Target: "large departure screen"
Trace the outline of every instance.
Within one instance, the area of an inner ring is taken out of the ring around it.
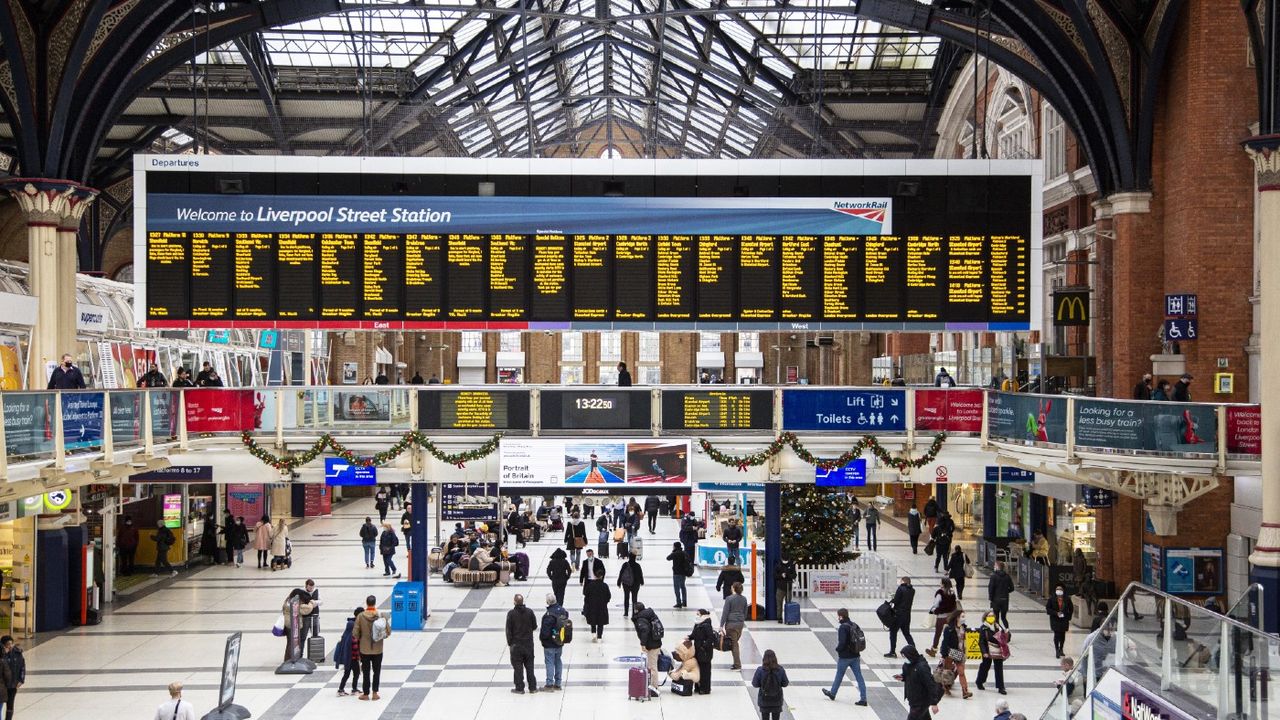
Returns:
[[[949,162],[952,174],[911,174],[914,162],[883,164],[864,162],[746,161],[726,166],[679,161],[615,162],[609,176],[575,172],[576,162],[522,161],[523,174],[493,175],[483,161],[395,160],[402,172],[351,172],[344,159],[265,158],[261,165],[274,171],[238,172],[231,158],[139,156],[135,252],[138,324],[156,328],[289,326],[397,329],[609,329],[1029,329],[1039,316],[1039,168],[1031,162]]]

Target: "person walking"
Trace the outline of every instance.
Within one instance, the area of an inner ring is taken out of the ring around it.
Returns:
[[[698,609],[697,614],[697,619],[689,637],[694,646],[696,660],[698,665],[699,677],[695,690],[696,694],[708,695],[711,691],[712,660],[716,644],[715,632],[712,627],[710,613],[708,609]]]
[[[907,644],[914,646],[914,642],[910,632],[910,618],[915,592],[909,577],[903,576],[890,603],[894,611],[894,625],[889,628],[890,638],[890,650],[884,656],[890,658],[897,657],[896,650],[898,636],[900,632]]]
[[[26,664],[22,651],[15,643],[14,637],[5,635],[0,638],[0,664],[3,668],[2,677],[4,688],[3,702],[6,720],[12,720],[15,710],[16,693],[25,683]]]
[[[376,526],[372,523],[371,517],[366,516],[364,523],[361,527],[359,533],[363,551],[365,568],[374,568],[374,559],[377,546],[379,532]]]
[[[930,713],[937,714],[939,710],[932,695],[935,682],[928,664],[913,646],[909,645],[903,648],[903,656],[905,661],[900,674],[896,675],[894,679],[902,681],[904,685],[904,695],[909,709],[906,720],[928,720]]]
[[[789,685],[789,681],[785,669],[779,664],[774,650],[766,649],[763,655],[761,666],[756,670],[752,680],[752,686],[758,689],[757,698],[757,704],[761,714],[762,720],[780,720],[782,710],[784,706],[783,689]]]
[[[918,553],[918,548],[919,538],[922,533],[922,520],[920,512],[913,506],[908,512],[907,519],[907,531],[913,555]]]
[[[170,563],[168,556],[169,550],[176,541],[173,533],[161,519],[156,521],[156,531],[151,538],[155,544],[156,550],[156,560],[154,566],[156,573],[152,575],[167,571],[173,576],[177,576],[177,572]]]
[[[628,387],[632,386],[632,377],[627,367],[625,362],[619,362],[617,368],[617,385],[620,387]]]
[[[357,699],[364,701],[380,699],[379,693],[380,677],[385,640],[392,634],[391,624],[388,618],[378,612],[375,595],[369,595],[366,599],[366,609],[357,617],[353,631],[353,639],[358,645],[363,680],[362,693]]]
[[[852,622],[847,609],[841,607],[837,612],[838,623],[837,646],[836,645],[837,661],[836,673],[831,688],[822,690],[823,694],[834,701],[845,676],[846,669],[851,669],[859,690],[859,699],[854,705],[867,706],[867,689],[861,669],[860,655],[865,648],[865,636],[859,626]]]
[[[182,699],[183,683],[176,680],[168,685],[169,700],[161,703],[158,707],[154,716],[154,720],[197,720],[197,715],[193,704]]]
[[[935,617],[935,630],[931,645],[926,650],[926,654],[931,657],[936,657],[940,639],[948,617],[958,608],[957,598],[949,578],[941,578],[940,587],[936,592],[930,611]]]
[[[553,551],[547,567],[547,574],[551,582],[556,606],[563,606],[566,586],[573,574],[564,549],[557,548]]]
[[[1014,590],[1014,584],[1012,578],[1006,573],[1004,562],[997,562],[989,581],[988,592],[991,610],[1003,626],[1008,628],[1008,621],[1007,616],[1011,594]]]
[[[934,571],[938,572],[950,557],[953,534],[955,529],[954,522],[948,513],[944,511],[940,515],[931,536],[935,544],[934,557]]]
[[[779,550],[779,558],[774,570],[775,598],[778,611],[778,622],[784,622],[783,612],[786,603],[791,601],[792,587],[797,575],[795,563],[786,554],[785,550]]]
[[[679,542],[674,542],[672,552],[665,558],[672,563],[673,584],[675,596],[675,603],[674,608],[678,609],[687,607],[687,595],[686,582],[687,578],[693,575],[693,567]]]
[[[869,503],[866,511],[863,515],[863,521],[866,527],[866,538],[868,551],[874,552],[878,549],[877,536],[877,527],[879,523],[879,512],[873,503]]]
[[[956,677],[960,684],[962,699],[968,699],[973,695],[969,691],[965,668],[966,651],[964,645],[965,629],[962,622],[963,618],[963,610],[956,608],[947,617],[943,633],[941,649],[944,667],[955,672]],[[950,694],[949,686],[946,693]]]
[[[385,523],[389,508],[389,492],[385,487],[379,486],[374,496],[375,502],[375,508],[379,515],[380,519],[380,524]]]
[[[632,620],[641,649],[646,658],[647,671],[650,698],[658,698],[659,677],[658,660],[661,649],[664,632],[663,625],[653,610],[638,602],[634,605],[635,611],[632,616]]]
[[[605,558],[609,556],[609,548],[611,541],[611,532],[609,524],[609,514],[606,506],[601,515],[596,519],[595,524],[597,532],[597,550],[599,557]]]
[[[505,625],[505,635],[514,677],[514,687],[511,691],[516,694],[524,694],[527,680],[529,694],[536,693],[538,689],[535,668],[533,639],[538,627],[538,620],[533,611],[525,606],[523,596],[517,593],[513,599],[514,607],[507,613]]]
[[[723,533],[722,537],[726,544],[727,556],[730,565],[737,565],[742,561],[738,550],[743,539],[743,531],[739,524],[738,518],[735,517],[730,519]]]
[[[661,499],[656,495],[649,495],[646,499],[644,505],[644,511],[646,518],[648,531],[650,535],[656,534],[656,525],[661,506]]]
[[[407,501],[402,504],[403,510],[400,520],[400,525],[401,533],[404,538],[407,553],[412,553],[412,530],[413,526],[412,503]]]
[[[580,586],[584,587],[594,578],[599,574],[602,578],[606,573],[606,567],[602,560],[594,556],[592,551],[589,548],[586,552],[586,557],[580,569],[579,578]]]
[[[581,520],[579,511],[575,510],[572,515],[570,521],[566,524],[564,540],[566,549],[575,570],[580,566],[582,550],[587,547],[588,543],[586,526],[585,522]]]
[[[244,550],[249,544],[249,530],[245,524],[244,516],[238,516],[231,528],[229,535],[229,549],[228,556],[230,560],[234,554],[233,560],[237,568],[242,567],[244,562]]]
[[[626,553],[624,562],[619,571],[617,585],[622,589],[624,600],[624,618],[629,616],[631,606],[638,598],[639,589],[644,583],[642,568],[633,555]]]
[[[1175,402],[1187,403],[1192,402],[1192,398],[1189,389],[1194,377],[1187,373],[1183,373],[1178,382],[1173,385],[1171,399]]]
[[[1064,654],[1064,646],[1066,637],[1074,612],[1074,603],[1066,595],[1062,585],[1058,585],[1053,596],[1046,603],[1046,610],[1052,632],[1056,658],[1061,659]]]
[[[283,562],[289,555],[288,529],[285,519],[282,517],[277,520],[272,533],[270,546],[272,558],[271,561],[271,570],[276,571],[278,564]]]
[[[52,371],[46,389],[61,390],[85,389],[87,387],[80,369],[76,367],[70,354],[63,354],[60,364]]]
[[[966,579],[966,567],[968,563],[968,558],[960,545],[955,544],[951,554],[947,560],[944,567],[955,588],[957,598],[962,600]]]
[[[401,578],[395,563],[395,555],[399,542],[398,538],[389,523],[382,523],[383,529],[379,538],[379,547],[384,567],[384,577],[392,576],[396,579]]]
[[[554,594],[547,594],[545,600],[547,607],[541,621],[539,632],[539,639],[543,649],[546,672],[545,691],[557,691],[561,689],[563,670],[563,648],[566,640],[562,632],[562,628],[572,628],[568,613]]]
[[[587,621],[593,636],[593,643],[602,641],[604,627],[609,623],[609,603],[611,599],[611,592],[604,580],[604,572],[603,568],[584,584],[584,602],[583,613]]]
[[[679,537],[691,565],[697,566],[696,551],[696,547],[699,537],[699,525],[694,513],[690,512],[682,519]]]
[[[749,601],[742,595],[743,585],[740,581],[732,584],[732,594],[725,599],[722,611],[722,630],[729,644],[733,659],[731,670],[741,670],[740,643],[749,611]]]
[[[995,612],[988,612],[984,617],[984,623],[979,629],[979,648],[982,659],[979,668],[975,684],[977,690],[985,690],[984,685],[987,679],[989,670],[994,666],[994,673],[997,690],[1002,695],[1006,694],[1003,669],[1004,655],[996,634],[1006,630],[1004,626],[998,622]]]
[[[745,578],[740,568],[734,559],[730,558],[729,563],[723,566],[716,583],[715,589],[722,592],[723,598],[727,600],[732,593],[732,588],[735,583],[745,583]]]
[[[121,575],[130,575],[134,572],[136,551],[139,543],[139,534],[131,517],[125,516],[123,522],[117,532],[116,546],[119,553]]]
[[[340,697],[356,694],[360,679],[360,662],[359,643],[353,638],[354,628],[363,608],[358,607],[353,610],[352,616],[347,619],[345,628],[334,651],[335,666],[343,669],[343,674],[339,684],[338,693]],[[349,677],[351,678],[351,693],[344,691]]]
[[[935,497],[930,497],[924,506],[923,515],[925,519],[929,533],[932,537],[932,532],[936,524],[940,510],[939,505]]]
[[[270,566],[268,556],[270,551],[273,531],[269,516],[264,514],[254,526],[254,538],[253,545],[257,553],[258,569],[266,568]]]

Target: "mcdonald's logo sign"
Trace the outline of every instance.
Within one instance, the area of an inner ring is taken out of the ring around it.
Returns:
[[[1090,298],[1089,291],[1061,291],[1053,294],[1053,311],[1054,325],[1058,327],[1069,326],[1088,326],[1090,322]]]

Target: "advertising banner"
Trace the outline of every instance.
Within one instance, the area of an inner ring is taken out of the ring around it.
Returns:
[[[1174,594],[1217,594],[1222,592],[1222,583],[1224,572],[1224,550],[1220,548],[1164,548],[1164,569],[1165,591]]]
[[[181,493],[163,494],[162,501],[162,517],[165,527],[172,528],[181,528],[183,511]]]
[[[1189,716],[1140,687],[1126,680],[1120,680],[1120,709],[1122,720],[1188,720]]]
[[[1142,544],[1142,583],[1158,589],[1163,588],[1163,553],[1161,547],[1150,544]]]
[[[64,393],[62,397],[62,414],[64,445],[67,450],[96,448],[101,446],[104,426],[104,394],[88,392],[86,393]]]
[[[334,411],[334,420],[342,422],[384,422],[390,420],[390,394],[370,391],[338,392],[333,393]]]
[[[850,574],[848,570],[834,569],[836,570],[808,570],[809,589],[810,597],[818,596],[835,597],[842,597],[847,595],[850,582]]]
[[[187,431],[191,433],[237,432],[253,429],[259,424],[252,390],[223,389],[193,389],[185,391]]]
[[[611,494],[615,493],[642,494],[686,494],[690,489],[689,466],[690,440],[643,439],[645,440],[607,439],[588,440],[503,438],[500,445],[500,487],[503,492],[516,492],[528,488],[553,488],[560,493]]]
[[[110,393],[112,438],[114,443],[122,445],[139,442],[142,435],[143,413],[142,406],[143,394],[138,392],[121,391]]]
[[[956,432],[980,432],[982,423],[983,401],[983,391],[966,389],[962,390],[916,390],[915,395],[915,429],[926,430]]]
[[[820,487],[861,487],[866,485],[866,458],[858,458],[842,467],[828,470],[815,465],[815,484]]]
[[[175,438],[178,434],[178,417],[177,410],[181,393],[173,390],[153,390],[146,393],[151,406],[152,437],[157,442]]]
[[[4,426],[7,456],[12,457],[34,456],[53,452],[53,423],[52,410],[55,397],[53,393],[6,393],[0,394],[4,409]]]
[[[262,484],[228,484],[227,489],[227,506],[233,516],[245,518],[247,526],[252,527],[266,512],[266,506],[264,500],[264,489]]]
[[[1103,448],[1185,453],[1215,453],[1217,449],[1217,423],[1215,407],[1205,405],[1077,399],[1075,403],[1075,436],[1077,445]]]
[[[1066,419],[1066,399],[1062,397],[1048,397],[996,392],[989,392],[988,397],[988,434],[993,438],[1061,444],[1065,443]]]
[[[332,492],[329,486],[311,483],[304,487],[304,517],[317,517],[332,514]]]
[[[21,343],[16,335],[0,334],[0,390],[18,390],[24,386],[22,354]]]
[[[1259,405],[1249,406],[1229,406],[1226,410],[1227,434],[1227,453],[1238,454],[1260,455],[1262,442],[1261,425],[1261,410]]]
[[[498,509],[496,500],[498,493],[498,483],[442,483],[441,488],[441,518],[445,521],[494,521],[498,519]]]
[[[783,425],[786,430],[865,432],[906,431],[906,411],[905,390],[802,390],[796,389],[783,391]]]

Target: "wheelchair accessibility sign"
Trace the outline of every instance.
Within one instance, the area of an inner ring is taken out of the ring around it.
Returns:
[[[1193,318],[1180,318],[1176,319],[1168,319],[1164,320],[1164,336],[1166,341],[1173,342],[1196,340],[1198,333],[1198,321]]]

